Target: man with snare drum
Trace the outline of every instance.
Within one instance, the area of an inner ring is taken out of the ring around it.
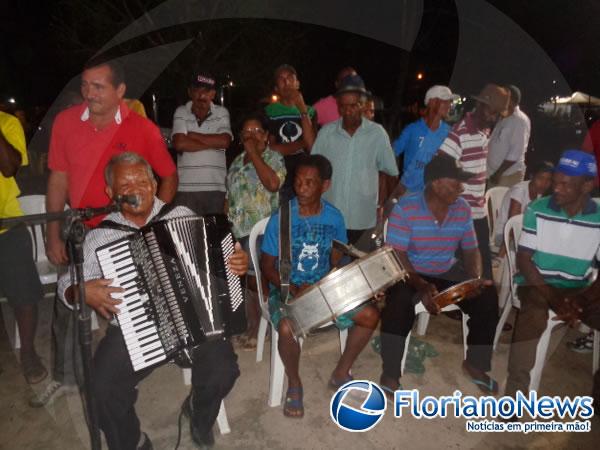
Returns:
[[[347,239],[344,220],[339,210],[320,197],[329,187],[331,182],[332,166],[325,156],[311,155],[302,159],[297,167],[294,183],[296,197],[290,202],[291,220],[289,243],[291,250],[290,296],[297,297],[306,289],[323,278],[340,261],[342,254],[331,246],[334,239],[346,243]],[[283,412],[285,416],[299,418],[304,416],[302,383],[299,374],[300,347],[280,294],[281,278],[278,266],[280,230],[279,221],[281,210],[272,216],[266,228],[261,249],[261,270],[271,285],[269,304],[272,323],[279,333],[278,350],[284,364],[289,383]],[[379,311],[372,305],[366,305],[338,317],[334,323],[341,329],[350,328],[347,344],[329,381],[329,385],[333,390],[351,380],[350,369],[356,358],[368,342],[379,320]]]
[[[425,168],[425,191],[406,195],[395,206],[390,216],[385,242],[394,248],[402,264],[409,275],[407,281],[398,283],[387,292],[386,305],[381,313],[381,352],[383,364],[380,386],[389,393],[401,388],[399,382],[406,338],[413,325],[415,317],[415,304],[420,300],[430,314],[439,314],[440,307],[434,298],[438,293],[467,279],[473,279],[473,292],[457,305],[469,316],[467,342],[468,346],[466,359],[463,363],[463,371],[485,394],[497,394],[498,384],[485,373],[490,370],[494,335],[498,318],[496,293],[491,281],[481,281],[482,266],[469,205],[460,196],[463,190],[462,182],[471,178],[472,174],[462,170],[458,162],[448,155],[441,154],[434,157]],[[464,267],[456,261],[455,253],[459,246],[462,250]]]

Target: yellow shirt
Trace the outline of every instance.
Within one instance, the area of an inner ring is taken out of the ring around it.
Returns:
[[[130,109],[137,113],[141,116],[145,118],[147,118],[145,108],[142,102],[136,99],[124,99],[125,102]]]
[[[21,166],[27,165],[28,161],[24,131],[18,119],[11,115],[0,111],[0,130],[7,141],[17,150],[21,153]],[[18,186],[14,177],[5,177],[0,172],[0,218],[6,218],[19,216],[23,215],[17,199],[20,193]],[[0,229],[0,233],[7,231]]]

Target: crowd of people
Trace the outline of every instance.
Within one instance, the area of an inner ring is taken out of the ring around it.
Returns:
[[[242,151],[227,169],[226,154],[234,139],[228,109],[215,104],[216,80],[210,71],[195,72],[188,86],[189,101],[175,110],[171,139],[178,158],[174,162],[157,127],[125,103],[126,82],[123,68],[111,61],[86,65],[81,76],[82,102],[66,108],[54,120],[49,147],[46,211],[59,212],[66,208],[103,207],[121,196],[136,196],[137,204],[123,204],[122,211],[88,221],[84,267],[87,304],[111,322],[94,355],[94,386],[101,428],[110,449],[153,448],[149,437],[141,431],[135,408],[137,385],[152,369],[133,372],[117,320],[122,289],[102,277],[94,250],[153,221],[191,215],[228,214],[237,245],[228,263],[232,272],[245,278],[248,331],[238,339],[240,348],[255,349],[260,315],[256,283],[265,283],[272,326],[279,332],[278,348],[289,382],[282,413],[295,419],[304,416],[299,344],[283,302],[297,298],[341,264],[342,255],[333,245],[334,239],[368,253],[376,248],[376,228],[387,219],[384,243],[394,249],[408,276],[387,291],[382,305],[365,304],[336,318],[335,325],[349,331],[346,346],[327,384],[334,390],[353,378],[351,367],[380,324],[382,369],[379,383],[390,396],[399,387],[406,339],[415,321],[415,304],[421,302],[430,314],[439,314],[436,294],[465,280],[478,280],[475,295],[457,304],[469,317],[464,374],[485,394],[498,394],[498,382],[490,377],[498,315],[498,290],[493,280],[491,243],[485,200],[486,190],[499,185],[509,188],[500,210],[498,232],[510,217],[524,213],[522,238],[519,243],[517,284],[521,307],[514,325],[506,393],[528,392],[537,344],[551,309],[566,326],[582,323],[600,330],[600,280],[593,280],[594,266],[600,254],[600,208],[592,197],[598,176],[594,154],[581,150],[566,150],[558,162],[545,162],[533,169],[525,166],[531,124],[519,106],[522,92],[515,86],[486,85],[474,99],[474,107],[452,126],[445,122],[456,96],[447,86],[433,85],[424,97],[421,119],[406,126],[392,143],[386,130],[374,120],[374,99],[355,69],[345,66],[336,77],[334,93],[310,106],[304,100],[297,71],[287,63],[273,70],[273,89],[277,100],[242,119],[238,135]],[[21,367],[28,384],[40,383],[48,374],[34,347],[38,300],[43,296],[24,228],[0,229],[0,287],[14,310],[21,338]],[[182,408],[189,417],[192,439],[201,446],[213,444],[212,427],[222,402],[240,374],[234,349],[228,339],[198,345],[192,352],[192,389]],[[54,361],[50,384],[29,403],[41,407],[72,382],[64,369],[75,364],[65,350],[73,324],[72,304],[76,297],[67,272],[59,280],[53,318]],[[0,219],[22,215],[14,175],[28,160],[23,131],[16,118],[0,111]],[[51,263],[63,268],[70,258],[57,222],[47,225],[46,252]],[[258,221],[270,218],[260,245],[262,280],[249,260],[249,234]],[[290,270],[280,270],[284,245],[289,246]],[[594,401],[600,401],[600,375],[594,376]],[[289,232],[282,232],[281,215],[289,214]],[[502,248],[501,233],[491,238]]]

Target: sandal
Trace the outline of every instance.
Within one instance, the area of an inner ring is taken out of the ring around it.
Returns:
[[[491,395],[495,395],[498,393],[499,387],[498,383],[488,375],[484,374],[485,378],[486,379],[476,378],[467,370],[463,363],[463,371],[467,378],[479,388],[479,390],[486,394]]]
[[[348,373],[347,377],[341,380],[337,380],[332,376],[328,382],[328,386],[331,390],[336,391],[345,384],[349,382],[354,380],[354,377]]]
[[[303,397],[303,387],[289,387],[286,394],[285,402],[283,412],[284,416],[294,418],[301,418],[304,416]]]
[[[241,344],[241,348],[246,351],[251,351],[256,350],[257,346],[257,338],[255,337],[247,337],[243,343]]]
[[[567,347],[571,350],[580,353],[591,353],[593,350],[593,333],[588,335],[584,336],[567,343]]]
[[[21,360],[22,371],[25,378],[28,384],[36,384],[42,381],[47,377],[48,373],[46,369],[42,363],[38,355],[34,352],[28,354],[22,355]]]

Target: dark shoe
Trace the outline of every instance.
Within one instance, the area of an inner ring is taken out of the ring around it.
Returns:
[[[36,384],[42,381],[47,377],[48,373],[46,369],[42,363],[39,357],[34,351],[30,353],[21,355],[21,363],[23,374],[28,384]]]
[[[215,442],[214,438],[214,434],[212,429],[206,434],[199,432],[194,423],[192,419],[192,411],[191,394],[184,401],[182,407],[182,411],[184,415],[188,418],[190,425],[190,432],[192,440],[197,447],[203,449],[209,448],[213,447]]]
[[[141,440],[141,444],[137,447],[137,450],[153,450],[153,445],[150,439],[146,433],[142,433],[142,436],[143,440]]]

